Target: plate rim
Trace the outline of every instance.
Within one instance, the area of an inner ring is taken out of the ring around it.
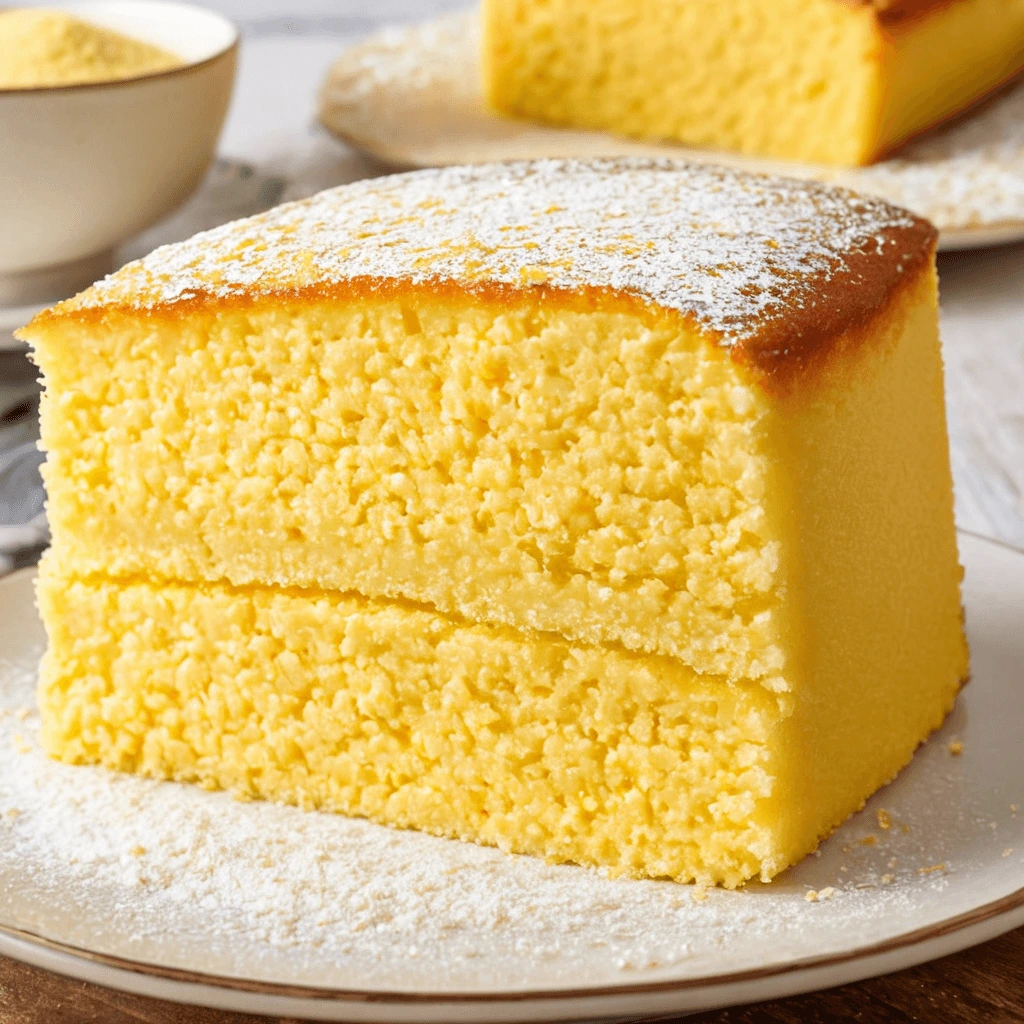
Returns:
[[[221,993],[268,997],[278,999],[311,1001],[321,1004],[372,1004],[410,1007],[447,1006],[464,1008],[533,1003],[565,1004],[572,1001],[661,996],[702,990],[711,991],[769,981],[805,973],[845,967],[881,956],[921,949],[931,943],[1015,916],[1013,912],[1024,909],[1024,885],[1005,896],[962,913],[874,943],[823,956],[805,957],[780,964],[700,977],[576,988],[526,989],[515,991],[464,991],[443,992],[319,987],[203,973],[90,950],[0,923],[0,952],[22,960],[8,942],[121,973],[126,973],[157,985],[162,981],[173,986],[203,987]],[[958,527],[956,533],[1024,558],[1024,549],[1002,540]],[[34,566],[18,570],[0,579],[0,592],[36,573]],[[977,941],[985,941],[1018,927],[1021,922],[1013,921]],[[927,956],[890,966],[888,970],[898,970],[931,959]],[[937,955],[944,955],[973,945],[969,941]],[[845,984],[856,977],[829,984]],[[194,1001],[183,996],[179,1001]]]
[[[464,1006],[548,1002],[574,1002],[584,999],[650,996],[736,986],[842,966],[901,951],[906,951],[1009,915],[1024,907],[1024,887],[998,900],[953,917],[874,944],[822,957],[807,957],[780,965],[718,975],[614,986],[595,985],[583,988],[472,992],[418,992],[378,989],[344,989],[293,985],[217,975],[164,966],[92,951],[0,924],[0,936],[105,968],[181,985],[202,986],[226,992],[333,1003],[368,1003],[423,1006],[443,1004]],[[892,967],[896,971],[910,964]]]

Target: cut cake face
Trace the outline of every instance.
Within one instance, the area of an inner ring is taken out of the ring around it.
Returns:
[[[41,695],[48,745],[56,756],[211,784],[626,872],[733,884],[792,864],[894,774],[947,712],[967,672],[944,416],[931,227],[885,204],[806,184],[674,164],[548,162],[417,173],[351,185],[163,249],[40,317],[26,330],[46,379],[43,425],[53,542],[40,590],[51,639]]]

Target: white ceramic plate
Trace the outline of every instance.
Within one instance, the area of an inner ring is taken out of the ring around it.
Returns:
[[[516,159],[641,155],[730,164],[752,170],[835,182],[862,192],[876,194],[931,220],[940,229],[942,249],[962,249],[1000,244],[1024,238],[1024,84],[1007,90],[953,123],[915,139],[888,160],[870,167],[848,170],[764,160],[670,144],[632,140],[600,132],[573,130],[505,119],[486,111],[481,97],[478,52],[479,29],[474,11],[406,28],[386,30],[343,52],[332,69],[322,91],[320,117],[326,127],[345,141],[384,162],[401,167],[422,167]]]
[[[771,884],[705,894],[673,883],[608,880],[599,873],[337,817],[264,804],[239,804],[222,794],[49,762],[38,749],[33,693],[36,666],[44,638],[33,608],[31,572],[0,581],[0,739],[0,952],[65,974],[143,994],[254,1013],[348,1021],[525,1021],[603,1019],[677,1013],[790,994],[892,971],[983,941],[1024,923],[1024,700],[1024,553],[961,534],[973,676],[945,727],[920,750],[910,766],[810,858]]]

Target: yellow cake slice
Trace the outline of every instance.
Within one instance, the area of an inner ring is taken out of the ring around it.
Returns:
[[[485,96],[492,108],[512,116],[791,160],[849,166],[871,163],[912,136],[963,110],[1024,69],[1024,0],[483,0],[483,71]]]
[[[423,172],[358,183],[168,246],[38,317],[25,331],[46,379],[42,421],[53,545],[39,587],[50,643],[40,687],[45,741],[54,756],[217,786],[627,872],[735,884],[791,865],[897,772],[947,712],[966,673],[938,332],[933,228],[884,203],[805,183],[671,163],[557,161]]]

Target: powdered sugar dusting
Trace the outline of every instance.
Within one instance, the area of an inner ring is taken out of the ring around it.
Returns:
[[[730,342],[747,338],[817,302],[821,282],[850,270],[850,254],[864,255],[895,280],[903,258],[920,257],[922,245],[918,222],[907,213],[882,202],[814,184],[711,167],[648,160],[544,161],[423,171],[359,182],[197,235],[187,242],[160,248],[59,308],[62,312],[112,303],[145,308],[194,298],[273,294],[307,285],[328,285],[358,278],[427,282],[496,283],[520,287],[601,288],[629,294],[687,315]]]

